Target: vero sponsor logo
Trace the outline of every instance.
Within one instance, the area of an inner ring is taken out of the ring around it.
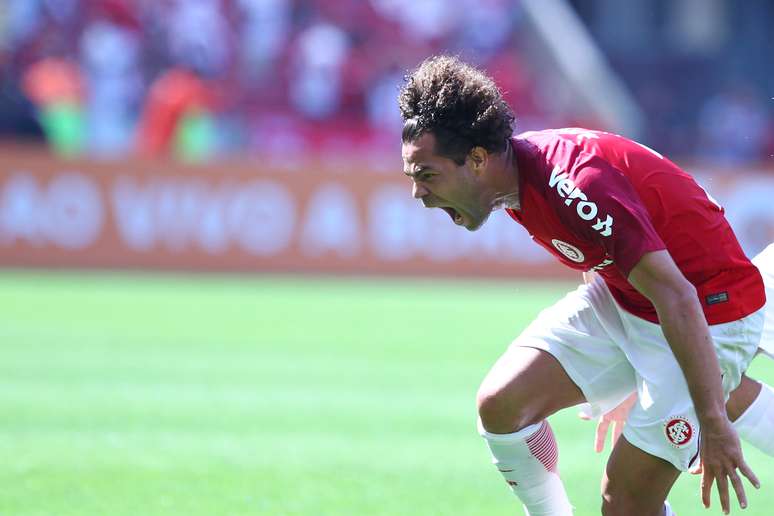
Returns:
[[[577,214],[581,219],[589,222],[594,221],[591,227],[605,237],[612,235],[613,218],[609,214],[603,219],[598,216],[599,210],[596,203],[589,200],[587,196],[561,168],[557,164],[552,171],[549,181],[549,186],[557,191],[558,195],[565,200],[564,202],[566,206],[570,207],[574,204]]]

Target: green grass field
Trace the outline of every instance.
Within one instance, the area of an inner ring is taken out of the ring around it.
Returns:
[[[498,355],[540,309],[561,296],[568,284],[443,282],[415,280],[377,280],[26,272],[8,271],[0,274],[0,515],[510,515],[522,512],[491,463],[484,442],[476,435],[474,397],[479,382]],[[578,420],[573,409],[551,418],[560,446],[562,473],[578,515],[598,514],[598,485],[605,458],[592,452],[593,424]],[[774,468],[771,461],[748,447],[746,456],[763,483],[744,514],[760,516],[774,514]],[[679,516],[721,514],[716,499],[710,512],[700,506],[697,477],[683,476],[670,498]],[[774,362],[758,358],[753,369],[757,376],[774,383]]]

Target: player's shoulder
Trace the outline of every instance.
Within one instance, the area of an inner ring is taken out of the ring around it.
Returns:
[[[576,133],[570,128],[565,128],[561,129],[548,129],[524,132],[519,134],[514,137],[515,141],[527,146],[532,149],[532,153],[542,156],[545,161],[549,165],[549,169],[558,164],[563,168],[569,165],[581,149],[577,140]]]
[[[617,138],[617,135],[601,131],[578,127],[566,127],[562,128],[554,128],[539,130],[525,131],[515,136],[518,139],[536,142],[555,141],[568,141],[577,143],[585,139],[590,140],[596,140],[612,136]]]
[[[591,152],[602,147],[612,147],[621,146],[644,150],[657,154],[651,149],[631,139],[621,135],[609,132],[579,127],[565,127],[523,132],[515,136],[516,139],[528,141],[539,147],[544,147],[552,144],[565,143],[581,147]]]
[[[604,140],[607,140],[609,133],[577,127],[568,127],[525,132],[516,136],[516,140],[527,142],[546,158],[547,162],[551,163],[550,169],[556,164],[569,172],[586,157],[601,154],[602,147],[610,144]]]
[[[542,156],[552,169],[557,165],[571,175],[583,175],[590,181],[602,175],[638,168],[638,175],[670,167],[673,165],[656,151],[636,141],[614,133],[578,127],[566,127],[536,131],[530,131],[519,134],[516,138],[528,143]]]
[[[593,181],[600,173],[608,167],[606,154],[603,150],[604,146],[611,144],[607,141],[609,137],[620,138],[610,133],[577,127],[570,127],[523,132],[515,137],[517,141],[525,142],[533,148],[535,153],[541,156],[546,165],[545,176],[551,176],[552,182],[558,175],[565,175],[577,179],[582,176],[588,181]]]

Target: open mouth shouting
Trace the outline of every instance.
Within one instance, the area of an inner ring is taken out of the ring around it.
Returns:
[[[440,206],[440,208],[444,210],[451,218],[456,225],[462,225],[464,221],[462,214],[453,208],[449,207]]]

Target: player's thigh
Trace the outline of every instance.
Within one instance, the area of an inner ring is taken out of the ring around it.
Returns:
[[[634,371],[615,341],[623,336],[618,330],[621,325],[609,294],[602,283],[593,285],[584,285],[541,313],[510,346],[508,350],[497,362],[485,379],[479,392],[479,412],[485,428],[494,433],[505,433],[539,421],[560,409],[587,401],[599,412],[614,407],[635,389]]]
[[[602,514],[606,516],[628,516],[632,515],[651,516],[660,516],[663,512],[663,504],[670,490],[680,473],[671,463],[649,454],[634,446],[623,437],[617,441],[604,472],[602,482]]]
[[[526,347],[512,346],[494,365],[482,383],[478,393],[478,406],[482,424],[487,431],[494,433],[510,433],[540,421],[561,409],[579,404],[584,402],[583,394],[576,384],[572,381],[556,358],[542,350]]]

